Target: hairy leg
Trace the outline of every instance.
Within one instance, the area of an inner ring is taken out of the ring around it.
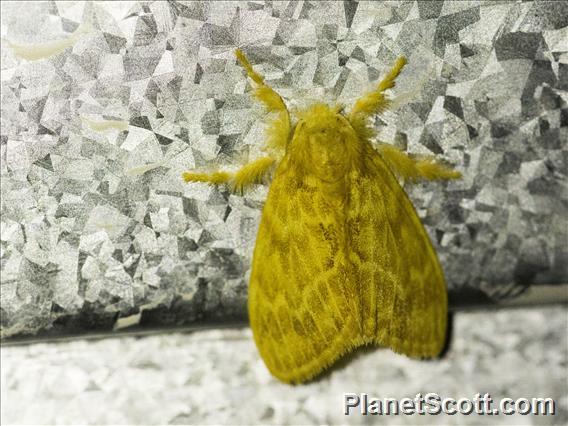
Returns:
[[[462,176],[460,172],[456,171],[437,162],[434,157],[418,158],[412,158],[395,147],[387,144],[382,144],[378,147],[378,151],[389,167],[398,177],[403,179],[408,182],[416,182],[422,180],[445,180],[458,179]]]
[[[211,173],[205,173],[183,172],[183,178],[185,182],[204,182],[217,185],[220,184],[228,184],[232,192],[242,193],[252,185],[256,183],[261,183],[270,170],[275,161],[272,157],[262,157],[247,164],[237,171],[233,173],[220,171]]]

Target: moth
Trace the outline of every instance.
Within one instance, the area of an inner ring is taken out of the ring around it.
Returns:
[[[236,172],[218,171],[210,173],[184,172],[183,179],[187,182],[206,182],[212,184],[227,184],[233,191],[240,192],[272,175],[272,182],[264,205],[253,256],[248,303],[249,320],[259,352],[270,372],[285,383],[301,383],[316,377],[343,355],[362,345],[378,345],[415,358],[436,357],[445,345],[447,314],[447,291],[442,270],[431,242],[399,180],[407,181],[459,179],[460,173],[439,163],[432,157],[414,158],[390,145],[374,142],[376,135],[370,119],[388,108],[390,102],[384,92],[391,88],[407,61],[402,56],[374,89],[357,100],[347,113],[342,105],[332,106],[316,103],[291,115],[280,95],[265,83],[241,51],[237,49],[236,56],[255,86],[254,94],[272,116],[267,126],[266,155],[245,165]]]

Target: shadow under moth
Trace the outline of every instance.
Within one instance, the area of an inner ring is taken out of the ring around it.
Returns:
[[[281,96],[264,82],[264,78],[256,72],[239,49],[236,57],[255,85],[254,94],[272,115],[267,128],[266,155],[245,165],[234,173],[222,171],[210,173],[184,172],[183,177],[186,182],[206,182],[212,184],[227,184],[232,190],[240,193],[271,175],[272,180],[263,210],[253,256],[248,305],[250,323],[258,350],[271,373],[284,382],[300,383],[314,378],[345,354],[360,346],[370,344],[383,346],[415,358],[436,357],[445,345],[447,314],[447,292],[442,270],[431,242],[414,208],[399,182],[460,178],[460,173],[444,166],[431,157],[414,158],[389,145],[374,143],[375,133],[369,118],[386,110],[390,103],[384,92],[392,87],[406,62],[401,56],[374,90],[358,99],[347,114],[343,107],[317,103],[291,116]]]

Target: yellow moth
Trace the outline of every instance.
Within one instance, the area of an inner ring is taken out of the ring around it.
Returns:
[[[212,173],[184,172],[183,177],[186,182],[204,182],[227,185],[240,193],[272,173],[273,177],[264,207],[253,256],[248,305],[250,323],[258,350],[271,373],[284,382],[299,383],[315,377],[345,354],[362,345],[371,344],[389,347],[397,352],[418,358],[438,356],[446,340],[447,292],[442,270],[435,251],[410,201],[397,180],[411,181],[460,178],[459,173],[438,163],[432,158],[413,158],[387,144],[372,145],[375,134],[369,122],[370,117],[384,111],[390,104],[384,92],[392,87],[407,60],[400,58],[374,91],[363,96],[345,113],[343,107],[317,103],[299,112],[292,118],[283,100],[254,69],[240,50],[236,56],[256,86],[254,94],[275,116],[269,124],[265,149],[267,155],[244,166],[235,173],[221,171]]]

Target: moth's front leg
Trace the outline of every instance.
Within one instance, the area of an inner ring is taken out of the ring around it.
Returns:
[[[270,157],[262,157],[247,164],[237,171],[233,172],[220,171],[211,173],[199,173],[187,171],[182,175],[185,182],[203,182],[216,185],[223,184],[227,184],[232,192],[238,193],[242,193],[252,185],[256,183],[261,183],[270,171],[272,166],[276,161]]]
[[[381,156],[395,175],[411,183],[423,180],[448,180],[461,178],[461,173],[436,161],[435,157],[412,158],[395,147],[387,144],[382,144],[377,148]]]
[[[182,174],[182,176],[185,182],[203,182],[213,184],[215,185],[227,183],[232,179],[232,173],[221,171],[209,173],[199,173],[187,171]]]

